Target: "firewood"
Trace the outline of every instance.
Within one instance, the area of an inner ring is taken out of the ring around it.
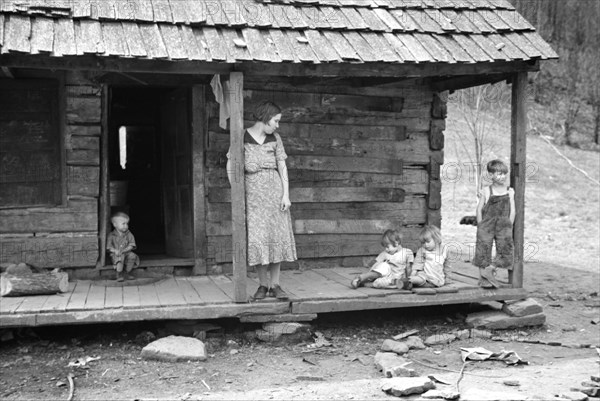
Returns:
[[[16,296],[39,295],[44,295],[55,294],[61,292],[67,292],[69,287],[68,280],[68,274],[64,272],[53,272],[49,273],[35,273],[18,275],[4,274],[0,275],[0,296]]]

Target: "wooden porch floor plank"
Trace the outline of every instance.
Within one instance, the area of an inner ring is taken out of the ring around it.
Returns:
[[[27,296],[15,311],[15,313],[38,313],[41,311],[44,304],[48,299],[52,295],[34,295],[32,296]]]
[[[216,304],[225,303],[230,303],[234,301],[230,297],[222,291],[222,290],[215,286],[212,280],[210,280],[209,276],[204,276],[200,277],[189,277],[188,282],[193,286],[196,291],[200,296],[206,303]]]
[[[126,286],[107,286],[105,296],[105,303],[104,308],[123,308],[123,290]]]
[[[182,295],[188,304],[202,304],[206,303],[200,296],[196,291],[190,282],[184,277],[176,277],[175,280],[180,290]]]
[[[336,295],[336,289],[341,286],[337,283],[332,281],[310,270],[305,270],[299,274],[292,272],[282,272],[282,282],[287,282],[294,283],[295,287],[292,289],[299,298],[303,299],[332,299],[339,298],[339,295]]]
[[[78,280],[65,309],[67,311],[79,310],[83,310],[85,305],[86,300],[91,286],[91,281],[87,280]]]
[[[330,269],[313,269],[312,271],[320,275],[337,284],[336,286],[332,286],[332,291],[337,295],[342,298],[367,298],[367,295],[361,292],[359,292],[351,288],[348,281],[345,277],[341,276],[334,271]]]
[[[67,292],[53,295],[48,298],[42,309],[43,312],[54,312],[65,311],[68,303],[73,293],[74,289],[76,285],[76,282],[69,282],[69,288]]]
[[[181,293],[178,285],[173,277],[162,281],[155,284],[156,290],[161,306],[166,306],[185,305],[186,301]]]
[[[160,302],[158,297],[156,288],[155,283],[139,286],[138,287],[139,299],[140,307],[156,307],[160,306]]]
[[[138,286],[123,286],[123,308],[127,309],[136,308],[140,307],[140,298]]]
[[[6,314],[15,313],[16,310],[24,300],[26,297],[0,297],[0,314]]]
[[[224,293],[228,296],[233,300],[234,294],[234,284],[232,280],[229,276],[225,275],[214,275],[208,277],[213,283],[213,285],[220,289]],[[253,294],[248,294],[249,297]]]
[[[88,295],[85,303],[84,310],[100,310],[104,308],[105,303],[106,287],[101,285],[96,285],[92,284],[90,287]]]

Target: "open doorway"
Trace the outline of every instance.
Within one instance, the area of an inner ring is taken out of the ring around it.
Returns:
[[[112,88],[110,111],[109,154],[109,162],[111,209],[111,214],[117,211],[124,211],[130,215],[130,230],[135,235],[139,254],[165,254],[165,242],[164,213],[162,204],[161,181],[162,171],[160,127],[160,99],[164,93],[163,89],[124,87],[126,88]]]

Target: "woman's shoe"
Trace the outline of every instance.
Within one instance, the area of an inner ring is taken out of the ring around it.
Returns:
[[[266,286],[261,286],[263,285],[259,286],[252,298],[255,300],[260,300],[264,299],[267,295],[268,289]]]
[[[271,292],[273,296],[277,299],[284,300],[289,299],[289,297],[287,293],[278,285],[274,285],[271,289]]]

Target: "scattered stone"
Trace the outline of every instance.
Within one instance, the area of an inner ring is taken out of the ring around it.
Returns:
[[[399,397],[415,394],[421,394],[427,391],[435,388],[435,384],[427,377],[395,377],[390,379],[386,379],[381,390],[388,394]]]
[[[600,324],[600,318],[595,318],[591,320],[591,323],[595,325]]]
[[[502,383],[507,386],[519,387],[521,385],[519,381],[515,380],[506,380]]]
[[[600,387],[594,386],[595,385],[588,386],[589,383],[588,383],[583,382],[582,385],[588,387],[586,388],[571,388],[571,391],[581,392],[585,394],[590,397],[599,397],[600,395]]]
[[[412,336],[418,333],[420,331],[415,329],[397,335],[393,337],[392,338],[397,341],[407,337]]]
[[[379,370],[383,372],[384,376],[388,378],[397,377],[414,377],[418,375],[416,371],[411,367],[415,365],[412,362],[405,359],[392,352],[377,352],[374,358],[375,365]]]
[[[459,398],[460,397],[460,393],[456,391],[450,390],[430,390],[420,395],[422,398],[427,399],[440,399],[440,398],[448,400],[455,400]]]
[[[425,349],[426,347],[421,338],[416,336],[409,336],[404,342],[408,347],[410,349]]]
[[[387,339],[382,343],[381,350],[384,352],[393,352],[399,355],[401,355],[406,354],[409,350],[409,346],[405,343]]]
[[[471,330],[461,330],[454,333],[455,335],[458,340],[464,340],[469,339],[471,334],[470,331]]]
[[[205,346],[203,342],[195,338],[179,336],[169,336],[152,342],[142,349],[141,355],[143,359],[152,359],[171,362],[188,361],[203,361],[207,359]]]
[[[231,349],[229,353],[231,354],[229,355],[234,355],[239,353],[239,350],[237,349]]]
[[[282,342],[290,344],[303,342],[312,340],[312,337],[310,333],[310,325],[305,323],[291,322],[272,322],[268,323],[265,323],[262,330],[257,330],[256,333],[258,339],[265,342]]]
[[[482,390],[474,388],[470,388],[463,391],[460,398],[461,401],[520,401],[528,399],[526,396],[516,393],[502,392],[494,392],[487,390]]]
[[[545,314],[541,313],[520,317],[512,317],[500,311],[486,311],[469,314],[465,322],[470,326],[476,328],[499,329],[504,329],[543,325],[546,320]]]
[[[448,344],[453,341],[456,340],[456,336],[453,334],[437,334],[429,337],[425,339],[424,344],[429,346],[445,344]]]
[[[562,398],[573,401],[587,401],[589,397],[585,394],[581,392],[577,391],[568,391],[570,392],[565,392],[560,394],[559,397]]]
[[[511,316],[515,317],[519,317],[542,313],[543,309],[541,305],[536,301],[532,298],[528,298],[514,303],[507,304],[509,303],[503,304],[502,311]]]
[[[590,380],[594,381],[592,382],[600,383],[600,376],[598,376],[592,375],[591,377],[590,375]]]
[[[577,331],[577,327],[575,326],[570,326],[563,328],[562,331],[565,332],[573,332]]]

